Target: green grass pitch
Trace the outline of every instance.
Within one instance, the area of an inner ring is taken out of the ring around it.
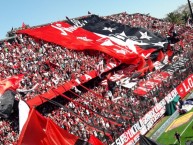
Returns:
[[[185,142],[188,140],[192,140],[193,142],[193,116],[188,122],[180,126],[169,131],[165,132],[158,138],[156,142],[162,145],[178,145],[178,143],[174,136],[175,131],[178,131],[181,135],[181,145],[185,145]]]

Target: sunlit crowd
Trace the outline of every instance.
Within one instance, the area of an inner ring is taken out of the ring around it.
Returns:
[[[146,96],[140,96],[134,93],[133,91],[138,84],[132,88],[127,88],[117,84],[110,88],[106,85],[101,85],[102,81],[107,78],[109,71],[101,75],[99,70],[100,76],[82,85],[75,87],[56,98],[52,100],[62,105],[57,105],[50,102],[47,102],[37,107],[37,110],[44,116],[52,119],[56,124],[84,140],[87,141],[91,134],[97,137],[105,144],[113,143],[115,139],[119,137],[126,130],[133,125],[170,92],[174,88],[193,71],[192,62],[191,58],[182,69],[186,69],[184,72],[176,71],[164,82],[159,87],[155,87],[152,91],[148,92]],[[19,92],[16,96],[16,101],[20,98],[27,101],[54,88],[56,88],[72,80],[79,78],[83,75],[93,70],[98,70],[99,62],[104,61],[103,68],[107,67],[108,62],[113,61],[119,61],[101,52],[91,50],[83,51],[77,51],[62,47],[52,43],[45,42],[45,41],[33,38],[27,35],[17,34],[11,41],[7,40],[0,45],[0,78],[4,79],[10,76],[20,74],[24,74],[23,80],[21,81],[19,89],[27,90],[37,86],[33,90],[21,95]],[[130,15],[124,12],[123,13],[102,17],[104,18],[134,27],[142,27],[159,34],[167,38],[172,24],[163,20],[152,17],[148,15],[138,14],[134,14]],[[0,120],[0,144],[16,144],[19,136],[18,110],[14,108],[13,112],[9,118]],[[178,61],[183,57],[192,58],[192,46],[191,27],[190,30],[183,33],[178,43],[171,45],[174,51],[182,48],[183,50],[176,54],[176,59],[171,61],[168,65],[172,65],[173,61]],[[174,25],[175,32],[186,29],[186,26],[182,25]],[[118,68],[109,72],[113,74],[120,70],[120,68]],[[164,70],[159,69],[151,73],[155,74]],[[147,80],[150,78],[146,77],[142,79]],[[138,82],[142,81],[139,78]],[[128,75],[127,77],[132,77]]]

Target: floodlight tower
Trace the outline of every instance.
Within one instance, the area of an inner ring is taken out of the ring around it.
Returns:
[[[193,20],[193,14],[190,2],[190,0],[188,0],[188,3],[189,7],[192,20]]]

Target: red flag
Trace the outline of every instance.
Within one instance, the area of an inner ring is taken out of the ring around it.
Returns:
[[[52,145],[56,144],[57,145],[74,145],[78,139],[78,137],[74,135],[69,133],[65,130],[56,125],[54,122],[49,119],[47,120],[46,133],[47,138],[51,144]]]
[[[35,109],[33,108],[30,112],[27,120],[20,134],[19,140],[18,141],[18,145],[24,145],[22,144],[32,145],[36,144],[37,145],[45,145],[46,134],[45,133],[46,123],[46,119],[38,113],[37,113]],[[48,141],[47,142],[48,144]]]
[[[0,95],[2,95],[6,90],[10,89],[14,91],[16,91],[16,90],[19,86],[20,81],[22,80],[24,75],[22,74],[18,74],[20,75],[16,75],[8,78],[1,81],[0,82]]]
[[[44,117],[38,112],[33,108],[30,112],[27,120],[22,130],[18,141],[18,145],[25,145],[23,144],[30,145],[76,145],[81,142],[81,144],[88,144],[88,143],[79,139],[79,137],[69,133],[65,130],[56,125],[53,121],[49,119]]]
[[[159,53],[157,57],[157,61],[163,62],[161,61],[163,61],[165,56],[164,55],[162,51],[159,51]]]
[[[23,21],[22,25],[22,29],[25,29],[26,27],[25,23]]]
[[[159,73],[154,73],[156,74],[152,75],[150,79],[143,81],[139,82],[138,87],[133,91],[134,93],[139,95],[142,96],[146,94],[147,94],[147,92],[151,91],[156,86],[162,83],[162,82],[167,80],[170,75],[168,72],[163,72],[163,71]]]
[[[173,50],[172,52],[171,46],[172,45],[168,44],[167,52],[166,52],[168,56],[169,59],[173,54]]]
[[[153,63],[152,62],[150,58],[149,60],[148,58],[147,63],[149,67],[150,72],[153,71],[154,67]]]
[[[93,135],[90,135],[89,141],[88,142],[92,145],[103,145],[103,143],[97,138]]]
[[[139,70],[143,68],[144,68],[144,67],[146,64],[145,59],[144,61],[144,57],[143,59],[141,56],[140,61],[137,67],[137,70]]]

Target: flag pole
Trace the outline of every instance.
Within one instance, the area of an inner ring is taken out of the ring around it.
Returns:
[[[193,14],[190,2],[190,0],[188,0],[189,9],[190,9],[191,18],[193,19]]]

